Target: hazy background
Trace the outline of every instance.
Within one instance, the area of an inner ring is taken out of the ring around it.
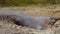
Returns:
[[[50,5],[48,6],[53,5],[59,5],[60,4],[60,0],[0,0],[0,6],[47,6]]]

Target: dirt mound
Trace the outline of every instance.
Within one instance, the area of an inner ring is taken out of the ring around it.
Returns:
[[[15,14],[20,15],[20,13],[23,14],[21,13],[26,14],[27,14],[34,17],[41,16],[46,16],[53,17],[57,19],[60,18],[60,7],[59,6],[56,6],[52,7],[10,7],[0,8],[0,14],[5,14],[3,13],[8,14]],[[43,30],[38,30],[27,27],[18,26],[12,22],[7,20],[0,20],[0,33],[3,34],[60,34],[60,33],[59,29],[60,31],[60,26],[58,24],[59,27],[55,27],[58,26],[56,24],[52,27],[54,28]],[[58,20],[57,23],[59,22]]]

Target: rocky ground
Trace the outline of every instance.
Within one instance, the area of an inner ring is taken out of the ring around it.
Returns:
[[[25,14],[35,17],[38,16],[48,16],[53,17],[57,19],[59,19],[60,17],[60,6],[50,6],[46,7],[8,7],[0,8],[0,14],[18,14],[16,15]],[[41,30],[33,29],[29,27],[26,27],[18,26],[9,20],[6,19],[6,20],[3,19],[2,21],[0,18],[0,34],[60,34],[60,20],[57,21],[51,29]]]

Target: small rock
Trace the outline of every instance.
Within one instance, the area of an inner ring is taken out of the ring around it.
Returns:
[[[53,25],[56,27],[60,27],[60,20],[59,20]]]

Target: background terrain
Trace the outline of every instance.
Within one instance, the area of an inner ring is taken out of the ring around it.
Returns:
[[[59,20],[60,16],[60,0],[0,0],[0,14],[15,14],[20,15],[21,14],[25,14],[29,15],[33,17],[35,17],[39,16],[37,17],[42,16],[46,16],[53,17],[57,19],[59,19],[54,25],[51,29],[41,30],[31,29],[33,28],[28,27],[24,26],[26,27],[18,26],[11,21],[7,19],[1,19],[0,17],[0,34],[60,34],[60,18]]]
[[[2,7],[13,6],[11,7],[18,6],[51,6],[52,4],[52,6],[56,5],[60,5],[60,0],[0,0],[0,6]]]

